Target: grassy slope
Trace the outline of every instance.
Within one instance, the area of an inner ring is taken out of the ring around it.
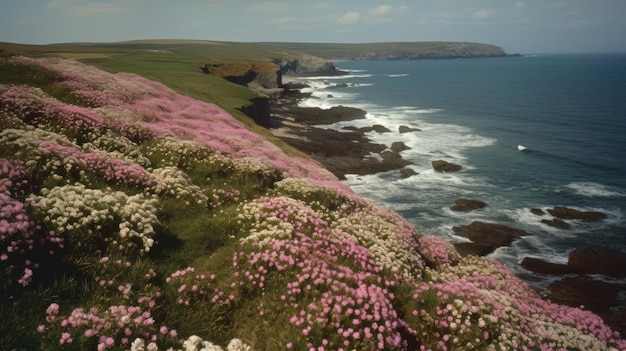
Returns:
[[[249,129],[269,139],[290,155],[305,156],[299,151],[294,149],[258,125],[238,109],[250,105],[250,99],[258,97],[254,92],[247,88],[201,72],[200,67],[207,63],[219,63],[229,61],[228,56],[234,56],[245,62],[255,62],[288,53],[282,50],[270,50],[252,45],[220,43],[201,41],[164,41],[144,41],[107,44],[26,45],[7,43],[0,43],[0,50],[34,57],[45,56],[59,57],[77,60],[113,73],[120,72],[134,73],[165,84],[179,93],[204,101],[217,104],[226,110]]]

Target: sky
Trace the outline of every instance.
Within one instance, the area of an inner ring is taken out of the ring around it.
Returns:
[[[361,43],[387,41],[462,41],[494,44],[502,47],[508,53],[559,53],[626,52],[626,0],[353,0],[269,0],[42,0],[2,0],[0,7],[0,41],[29,44],[42,44],[72,42],[109,42],[142,39],[191,39],[246,42],[280,41],[295,42]]]

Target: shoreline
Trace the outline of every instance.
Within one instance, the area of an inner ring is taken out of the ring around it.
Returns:
[[[316,107],[305,107],[299,106],[300,102],[310,97],[311,93],[304,93],[300,90],[309,87],[295,77],[287,77],[283,92],[270,105],[271,124],[269,128],[274,135],[293,147],[308,154],[341,180],[346,180],[346,174],[366,175],[395,170],[401,170],[412,163],[402,158],[400,152],[405,149],[400,145],[391,148],[374,142],[365,135],[368,131],[387,132],[384,127],[375,125],[370,128],[344,128],[340,131],[319,127],[319,125],[332,124],[343,121],[365,119],[368,112],[358,108],[341,106],[335,106],[329,109],[323,109]]]

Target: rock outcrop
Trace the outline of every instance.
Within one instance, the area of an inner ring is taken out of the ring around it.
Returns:
[[[438,172],[455,172],[461,170],[462,167],[459,165],[445,161],[446,160],[435,160],[431,162],[432,164],[433,169]]]
[[[274,58],[273,62],[280,66],[280,70],[283,75],[297,75],[301,76],[320,75],[337,75],[344,74],[344,72],[337,70],[333,63],[318,57],[307,55],[303,55],[301,56],[289,56]]]
[[[450,209],[454,211],[458,211],[465,212],[474,210],[482,208],[486,206],[486,203],[482,201],[469,199],[458,199],[455,201],[455,205],[451,206]]]
[[[470,254],[483,256],[489,254],[499,247],[504,246],[510,246],[513,241],[523,236],[531,235],[528,232],[518,229],[495,223],[490,223],[479,221],[474,221],[468,225],[464,225],[453,227],[453,231],[458,235],[463,235],[473,242],[469,243],[458,243],[453,245],[461,255],[466,255]]]
[[[606,214],[601,212],[593,211],[581,211],[565,207],[557,206],[552,209],[548,209],[548,211],[551,215],[560,219],[566,219],[579,220],[585,222],[595,222],[606,218]]]

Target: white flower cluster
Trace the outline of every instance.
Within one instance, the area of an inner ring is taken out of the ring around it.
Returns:
[[[222,347],[218,346],[195,335],[193,335],[183,342],[183,350],[170,348],[166,351],[225,351]],[[130,351],[158,351],[158,346],[153,342],[146,344],[146,340],[139,338],[132,342]],[[251,347],[247,345],[237,338],[231,340],[226,349],[226,351],[251,351]]]
[[[278,195],[287,196],[304,201],[316,210],[324,212],[328,220],[332,221],[354,211],[363,205],[363,202],[339,192],[337,189],[313,183],[303,178],[289,177],[274,183],[274,192]]]
[[[61,186],[42,190],[39,196],[31,195],[27,200],[27,204],[44,217],[43,221],[53,225],[57,233],[67,236],[80,235],[94,236],[104,234],[105,238],[109,233],[101,233],[102,229],[111,230],[117,229],[118,238],[112,238],[112,244],[117,245],[121,249],[133,244],[132,239],[137,238],[142,242],[142,251],[149,251],[154,243],[152,237],[155,233],[154,227],[158,222],[157,216],[156,199],[152,198],[147,198],[142,194],[130,196],[120,191],[89,189],[79,183],[72,185]],[[74,240],[82,241],[80,237],[75,237]]]
[[[216,157],[220,158],[212,150],[196,141],[181,140],[168,137],[160,140],[154,145],[150,145],[150,148],[145,152],[151,156],[159,156],[163,162],[162,166],[174,166],[184,170],[189,170],[199,163],[209,161]]]
[[[26,161],[26,166],[33,169],[43,157],[43,153],[39,148],[40,143],[45,140],[53,141],[61,145],[79,147],[71,141],[65,136],[27,125],[24,129],[6,129],[0,132],[0,147],[5,150],[11,150],[14,152],[12,157]],[[46,171],[49,165],[45,165],[37,171]]]
[[[365,210],[356,212],[338,220],[331,224],[333,234],[339,237],[344,236],[352,237],[358,243],[368,249],[377,263],[383,267],[409,281],[419,280],[423,271],[423,263],[421,257],[414,247],[415,242],[400,235],[402,224],[394,222],[387,218]]]
[[[292,224],[284,221],[276,217],[270,217],[259,223],[258,222],[256,227],[251,229],[246,237],[240,241],[244,243],[252,243],[267,244],[274,240],[288,239],[292,237],[294,228]]]
[[[138,164],[145,168],[150,167],[151,163],[140,151],[138,145],[129,139],[110,130],[108,130],[104,133],[90,132],[86,137],[91,141],[82,145],[83,152],[98,152],[107,154],[109,157],[121,160],[129,164]]]
[[[200,187],[192,183],[187,175],[176,167],[168,166],[167,167],[159,168],[153,170],[152,175],[156,182],[152,187],[152,191],[159,196],[173,197],[177,199],[181,199],[190,200],[198,204],[207,204],[208,198]]]

